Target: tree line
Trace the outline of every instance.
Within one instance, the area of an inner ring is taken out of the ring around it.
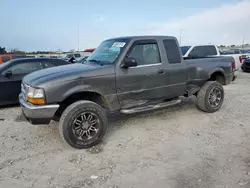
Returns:
[[[7,51],[5,47],[1,47],[0,45],[0,54],[19,54],[23,55],[28,54],[50,54],[53,52],[47,51],[42,51],[28,52],[22,51],[15,48],[14,49],[10,49],[7,53]]]

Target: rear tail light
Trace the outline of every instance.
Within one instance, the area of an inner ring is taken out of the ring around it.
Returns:
[[[231,66],[232,66],[232,70],[236,70],[236,65],[235,60],[233,60]]]
[[[243,56],[239,56],[239,60],[241,64],[243,59],[242,57]]]

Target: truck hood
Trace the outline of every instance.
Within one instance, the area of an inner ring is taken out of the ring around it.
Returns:
[[[86,64],[69,64],[71,65],[66,65],[49,68],[33,72],[33,73],[27,75],[23,78],[23,82],[29,85],[36,87],[41,85],[45,83],[51,82],[51,84],[63,82],[80,78],[98,76],[106,75],[112,73],[109,71],[103,71],[103,69],[108,69],[106,68],[111,66],[105,66]],[[111,70],[110,67],[109,70]]]

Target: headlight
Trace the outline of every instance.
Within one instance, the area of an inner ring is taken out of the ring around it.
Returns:
[[[27,101],[28,101],[33,104],[42,105],[40,104],[45,104],[45,99],[44,90],[40,88],[38,88],[28,87],[27,90]]]

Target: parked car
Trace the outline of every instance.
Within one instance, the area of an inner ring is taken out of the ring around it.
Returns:
[[[241,54],[243,54],[242,57],[243,61],[246,59],[250,58],[250,49],[246,50],[248,49],[243,50],[245,49],[239,51],[241,51]]]
[[[21,82],[24,76],[32,72],[43,69],[51,67],[65,65],[70,64],[66,61],[58,59],[44,58],[20,58],[22,59],[17,59],[11,60],[1,65],[0,66],[0,86],[1,90],[0,95],[0,105],[5,105],[14,104],[18,103],[18,96],[21,91]]]
[[[201,45],[189,46],[188,50],[185,51],[184,49],[187,49],[187,46],[182,46],[181,48],[184,53],[183,52],[183,57],[185,58],[192,57],[190,58],[196,57],[200,58],[198,57],[213,56],[231,56],[234,58],[236,65],[236,70],[238,70],[241,66],[243,61],[242,60],[242,55],[244,54],[236,53],[235,52],[235,51],[230,52],[232,53],[222,53],[217,46],[218,45],[214,45],[210,44],[212,45]]]
[[[234,73],[235,63],[233,57],[217,57],[183,60],[178,43],[175,37],[159,36],[139,36],[137,37],[125,37],[109,39],[101,43],[84,64],[79,64],[67,65],[60,68],[56,67],[48,70],[43,70],[32,73],[24,77],[22,85],[22,92],[19,96],[19,100],[21,105],[23,114],[31,124],[48,124],[53,119],[58,120],[60,117],[59,126],[59,131],[62,138],[70,145],[78,149],[87,148],[93,146],[100,142],[104,135],[108,127],[106,112],[119,112],[125,114],[130,114],[175,105],[181,102],[179,96],[183,96],[188,97],[193,95],[197,96],[197,107],[203,111],[211,113],[219,110],[223,102],[224,96],[224,91],[222,86],[217,82],[212,80],[219,78],[224,79],[225,84],[234,80]]]
[[[249,58],[245,60],[244,61],[242,65],[242,67],[241,67],[243,72],[250,72],[250,58]]]
[[[82,57],[83,56],[79,53],[72,53],[68,54],[64,57],[69,60],[69,59],[73,58],[77,59]]]

